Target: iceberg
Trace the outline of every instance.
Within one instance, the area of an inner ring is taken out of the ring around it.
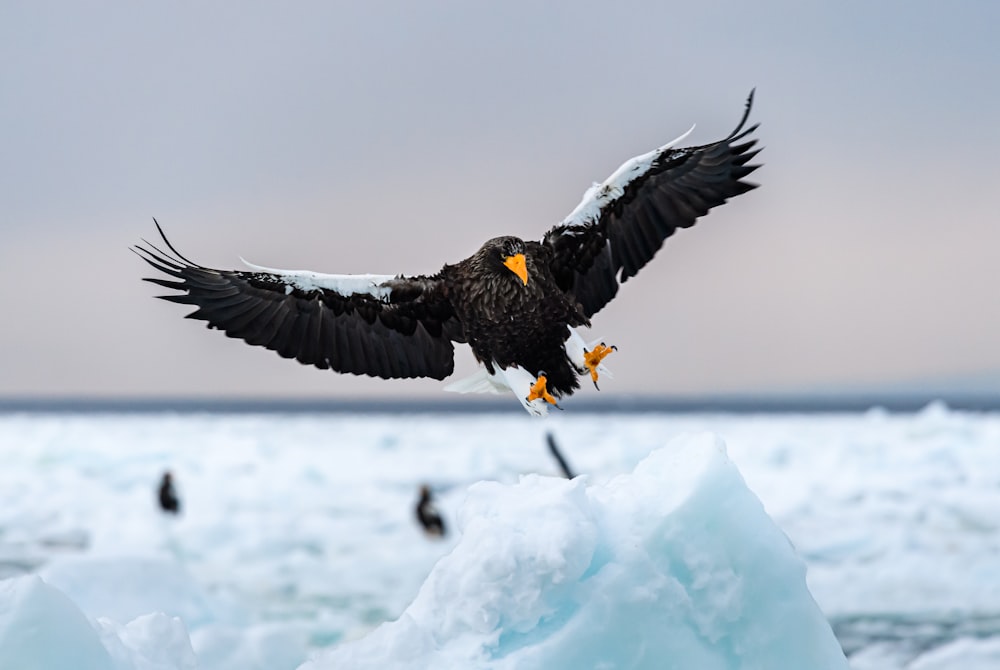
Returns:
[[[79,667],[95,670],[114,670],[112,659],[97,633],[84,615],[65,594],[45,583],[36,575],[0,581],[0,668],[17,668],[21,670],[48,670]]]
[[[194,579],[173,558],[157,556],[126,556],[70,555],[55,559],[39,571],[39,576],[48,584],[58,589],[72,600],[84,613],[121,622],[129,622],[147,613],[158,612],[183,620],[186,627],[193,630],[213,621],[215,617],[206,595]]]
[[[647,456],[632,472],[603,483],[526,474],[515,484],[484,482],[472,485],[457,520],[462,535],[453,549],[438,561],[400,618],[318,654],[300,666],[306,631],[271,622],[240,631],[219,620],[201,589],[181,566],[168,558],[90,556],[55,559],[39,574],[0,581],[0,668],[60,670],[207,670],[299,668],[303,670],[424,668],[541,669],[626,669],[665,668],[700,670],[831,670],[848,668],[844,653],[806,586],[805,565],[781,530],[773,523],[713,433],[681,437]],[[974,653],[991,655],[994,650],[975,647]],[[964,646],[948,653],[969,654]]]
[[[104,618],[91,622],[68,596],[36,575],[0,581],[0,668],[28,670],[196,670],[197,663],[186,629],[180,619],[159,613],[143,615],[124,626]]]
[[[462,537],[454,550],[437,563],[412,603],[397,621],[385,623],[360,640],[346,642],[301,666],[301,670],[427,668],[540,669],[551,670],[587,668],[621,669],[670,668],[700,670],[802,670],[847,669],[847,660],[827,621],[806,587],[804,564],[783,532],[773,523],[728,456],[723,441],[711,433],[677,438],[642,461],[631,474],[621,475],[603,486],[590,485],[584,476],[570,481],[537,475],[526,475],[514,486],[482,482],[471,487],[459,519]]]

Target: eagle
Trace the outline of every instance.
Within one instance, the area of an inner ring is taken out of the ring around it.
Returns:
[[[247,263],[245,270],[218,270],[192,262],[177,250],[154,219],[164,247],[145,241],[131,249],[164,275],[143,279],[179,293],[156,297],[197,308],[186,317],[206,321],[208,327],[316,368],[389,379],[427,377],[443,381],[454,372],[454,344],[467,343],[480,365],[474,375],[445,387],[458,392],[513,392],[530,414],[543,415],[580,387],[580,378],[588,375],[596,387],[600,375],[610,375],[602,360],[617,349],[602,342],[586,342],[575,328],[590,326],[591,318],[615,297],[620,286],[639,272],[679,228],[688,228],[715,206],[758,186],[744,179],[760,166],[749,162],[760,150],[751,136],[759,124],[746,127],[755,94],[751,90],[737,128],[722,140],[699,146],[676,148],[693,130],[656,149],[626,161],[610,177],[588,189],[577,207],[538,241],[503,235],[486,241],[474,254],[431,275],[345,275],[274,269]]]

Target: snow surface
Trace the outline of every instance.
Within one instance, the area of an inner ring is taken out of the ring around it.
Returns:
[[[0,667],[7,668],[50,670],[62,668],[83,667],[101,670],[113,668],[111,657],[101,642],[97,633],[83,614],[66,595],[46,584],[36,575],[0,582]]]
[[[675,440],[640,463],[633,474],[619,476],[605,486],[587,487],[583,477],[570,481],[530,474],[514,486],[486,482],[473,486],[459,518],[463,538],[454,551],[439,562],[402,618],[305,666],[302,670],[353,669],[468,668],[575,670],[582,668],[687,668],[705,670],[752,668],[783,670],[848,668],[831,628],[805,587],[805,566],[727,458],[723,443],[710,434]]]
[[[517,487],[521,474],[559,472],[545,448],[545,432],[552,431],[573,469],[587,477],[572,484],[585,492],[606,487],[676,435],[709,430],[721,435],[747,483],[808,565],[807,583],[856,670],[996,669],[1000,622],[1000,415],[953,412],[937,405],[913,416],[874,411],[859,416],[585,415],[568,408],[543,421],[515,415],[84,415],[0,414],[0,577],[17,578],[0,583],[0,626],[11,632],[11,603],[34,601],[50,609],[63,637],[82,619],[95,631],[116,670],[188,668],[194,653],[199,669],[290,670],[397,618],[413,603],[436,562],[457,546],[457,515],[472,484],[486,479]],[[442,541],[427,540],[412,519],[420,483],[430,483],[452,533]],[[179,518],[165,517],[155,507],[155,486],[164,468],[173,470],[185,511]],[[489,486],[477,485],[468,496],[482,505]],[[0,637],[3,654],[14,647]]]

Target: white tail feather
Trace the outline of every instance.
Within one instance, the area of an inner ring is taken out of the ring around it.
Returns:
[[[469,376],[454,381],[444,386],[444,391],[459,393],[488,393],[501,394],[511,390],[504,384],[498,383],[495,377],[489,374],[484,367],[480,367],[476,372]]]
[[[535,380],[531,374],[517,366],[512,366],[502,370],[495,364],[496,374],[490,374],[484,367],[480,367],[476,372],[469,376],[450,383],[443,388],[447,391],[462,393],[496,393],[513,392],[526,410],[534,416],[546,416],[549,410],[548,403],[541,399],[528,402],[527,396]]]

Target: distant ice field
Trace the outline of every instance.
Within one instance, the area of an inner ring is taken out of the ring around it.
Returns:
[[[433,565],[455,543],[454,518],[469,485],[484,479],[512,483],[525,473],[559,474],[545,446],[545,433],[551,431],[573,469],[600,484],[633,469],[646,455],[678,435],[708,430],[719,434],[750,487],[808,564],[807,581],[855,668],[945,668],[956,659],[996,658],[1000,651],[1000,415],[957,412],[935,405],[915,414],[770,415],[560,414],[542,421],[518,414],[363,414],[2,414],[0,425],[0,578],[35,572],[68,594],[87,614],[124,623],[155,610],[183,618],[202,668],[231,641],[253,642],[253,660],[275,670],[297,667],[312,652],[360,635],[397,616],[412,599]],[[432,486],[452,533],[443,540],[426,539],[415,523],[413,509],[420,483]],[[177,519],[160,515],[153,496],[157,480],[165,469],[173,471],[184,512]]]

